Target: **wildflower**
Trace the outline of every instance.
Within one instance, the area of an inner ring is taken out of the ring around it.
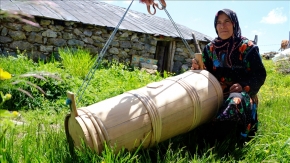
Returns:
[[[13,117],[18,117],[19,115],[20,114],[16,111],[13,111],[12,113]]]
[[[0,80],[10,79],[11,78],[11,74],[5,71],[1,68],[0,69]]]
[[[10,99],[11,99],[12,95],[10,94],[5,94],[5,97],[1,91],[0,90],[1,99],[2,97],[2,102],[0,104],[1,105],[6,101]]]
[[[4,96],[5,100],[7,100],[11,99],[12,95],[11,94],[7,94]]]

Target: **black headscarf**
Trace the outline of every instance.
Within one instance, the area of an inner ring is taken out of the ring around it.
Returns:
[[[230,38],[223,40],[218,36],[212,42],[214,50],[217,56],[220,56],[222,52],[223,53],[227,54],[227,63],[229,66],[230,67],[232,66],[231,59],[230,59],[232,54],[237,50],[238,50],[239,45],[244,38],[241,35],[241,30],[239,24],[239,22],[237,16],[235,12],[229,9],[222,9],[224,10],[219,10],[216,15],[214,21],[214,26],[217,34],[218,34],[216,26],[217,26],[217,24],[218,16],[222,13],[226,14],[229,17],[233,24],[233,36],[230,37]]]

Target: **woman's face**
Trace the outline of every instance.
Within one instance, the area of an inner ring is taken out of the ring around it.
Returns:
[[[233,24],[229,17],[225,14],[224,13],[220,13],[218,16],[218,18],[216,28],[218,32],[218,36],[222,39],[227,39],[233,35]]]

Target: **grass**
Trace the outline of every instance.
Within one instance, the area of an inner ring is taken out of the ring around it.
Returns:
[[[16,59],[0,57],[1,68],[13,74],[18,75],[30,72],[49,72],[54,74],[61,78],[61,81],[52,79],[45,82],[33,79],[29,81],[35,83],[45,90],[45,95],[33,90],[31,87],[26,87],[35,97],[33,100],[24,95],[16,96],[22,92],[9,92],[15,97],[20,98],[20,100],[28,100],[30,107],[19,105],[6,104],[4,109],[15,110],[19,110],[21,116],[13,120],[25,123],[22,125],[18,125],[2,123],[4,119],[0,119],[0,163],[59,162],[161,162],[246,162],[287,162],[290,158],[290,93],[290,76],[285,74],[279,73],[272,61],[268,60],[263,61],[267,71],[267,78],[258,95],[260,101],[258,110],[260,123],[258,132],[255,138],[251,139],[244,147],[238,147],[229,140],[224,142],[218,142],[213,146],[206,145],[202,148],[195,145],[195,131],[185,134],[177,136],[148,149],[141,149],[136,152],[129,152],[122,150],[118,153],[114,155],[114,149],[106,147],[99,156],[95,154],[87,148],[83,151],[75,150],[76,155],[72,156],[70,153],[64,130],[64,118],[66,114],[70,112],[68,107],[65,103],[67,90],[76,92],[82,83],[84,75],[87,69],[82,67],[86,65],[89,56],[79,57],[86,51],[80,51],[78,62],[74,60],[70,61],[68,65],[65,64],[66,57],[71,59],[75,52],[67,51],[63,53],[62,61],[53,61],[46,63],[41,62],[34,63],[24,57]],[[96,72],[87,89],[85,90],[83,100],[79,105],[84,106],[98,102],[108,98],[113,97],[126,91],[139,88],[151,82],[162,80],[162,77],[155,75],[150,75],[122,64],[115,63],[103,62],[101,66]],[[0,81],[0,91],[12,91],[4,88],[3,81]],[[80,72],[75,69],[84,71]]]

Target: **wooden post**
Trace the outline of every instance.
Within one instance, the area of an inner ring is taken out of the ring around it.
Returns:
[[[169,55],[168,60],[170,64],[170,72],[172,72],[173,68],[173,62],[174,56],[176,49],[176,42],[174,41],[172,41],[172,47],[171,45],[172,49],[171,47],[170,57]]]
[[[258,41],[258,35],[255,35],[254,42],[255,45],[257,45]]]
[[[170,41],[169,48],[167,55],[168,55],[167,60],[167,64],[166,71],[169,72],[170,72],[171,65],[171,61],[172,49],[173,44],[172,41]]]
[[[290,48],[290,30],[289,33],[289,38],[287,48]]]
[[[70,101],[70,106],[72,114],[73,115],[75,116],[73,117],[77,117],[78,115],[76,105],[75,98],[75,94],[69,91],[67,92],[67,96]]]

